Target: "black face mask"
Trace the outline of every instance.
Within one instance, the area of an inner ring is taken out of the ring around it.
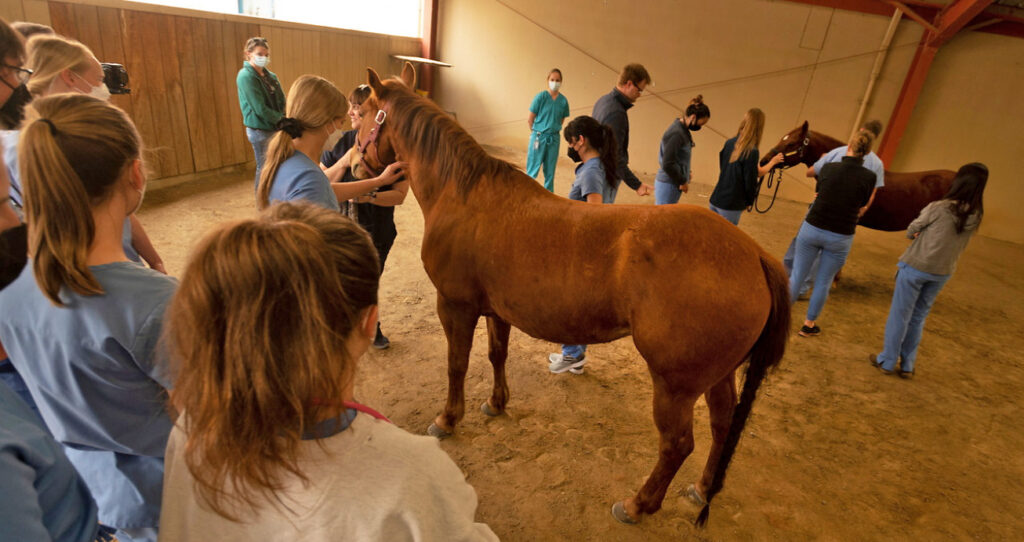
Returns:
[[[568,156],[573,162],[577,163],[582,162],[582,159],[578,152],[573,148],[569,147],[567,152]]]
[[[687,126],[690,131],[697,131],[701,130],[702,126],[698,123],[695,123]]]
[[[21,273],[27,262],[27,228],[24,223],[16,227],[0,232],[0,291],[16,279]]]
[[[32,101],[32,97],[24,84],[15,87],[12,94],[4,105],[0,109],[0,124],[5,129],[16,129],[20,124],[24,117],[24,108],[28,103]]]

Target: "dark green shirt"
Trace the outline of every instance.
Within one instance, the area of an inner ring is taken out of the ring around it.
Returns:
[[[236,79],[239,101],[244,125],[250,128],[269,131],[275,130],[277,122],[284,116],[285,106],[285,96],[279,81],[275,74],[264,68],[264,76],[260,76],[249,63],[245,62]]]

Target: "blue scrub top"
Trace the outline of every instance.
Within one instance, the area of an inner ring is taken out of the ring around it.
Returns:
[[[533,132],[550,133],[556,134],[560,132],[564,119],[570,115],[568,101],[560,92],[554,100],[548,91],[540,91],[532,101],[529,110],[532,113],[536,115],[533,125]]]
[[[98,529],[97,518],[97,507],[87,487],[65,455],[62,446],[52,438],[40,420],[14,392],[0,383],[0,481],[0,521],[3,531],[0,537],[4,540],[53,540],[59,542],[85,542],[94,540]]]
[[[340,207],[328,180],[325,174],[315,162],[301,152],[296,152],[280,165],[272,182],[269,198],[271,203],[282,201],[306,200],[331,210],[340,211]]]
[[[576,170],[576,177],[569,193],[569,199],[586,202],[586,195],[597,193],[602,194],[602,203],[609,204],[614,203],[617,191],[617,186],[613,187],[608,185],[603,165],[599,157],[594,157],[579,165]]]
[[[172,384],[172,376],[165,359],[156,351],[165,310],[178,284],[175,279],[131,262],[116,262],[88,268],[105,291],[102,295],[82,296],[65,289],[61,296],[67,306],[58,308],[47,299],[36,284],[31,260],[18,278],[0,293],[0,340],[24,380],[54,438],[65,445],[67,455],[85,481],[99,506],[99,521],[117,528],[155,527],[158,523],[163,473],[163,454],[172,423],[165,409],[166,391]]]
[[[884,166],[880,158],[874,152],[870,152],[863,157],[863,166],[873,172],[876,176],[875,188],[883,187],[885,174]],[[849,147],[844,145],[831,150],[816,161],[813,166],[816,173],[820,173],[825,164],[836,162],[840,162],[846,154]]]

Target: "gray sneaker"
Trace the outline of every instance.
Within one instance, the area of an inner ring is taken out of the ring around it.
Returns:
[[[586,362],[585,354],[578,358],[571,356],[563,356],[562,354],[554,353],[549,356],[549,369],[552,373],[559,374],[569,371],[575,374],[582,374],[582,370],[583,366]]]

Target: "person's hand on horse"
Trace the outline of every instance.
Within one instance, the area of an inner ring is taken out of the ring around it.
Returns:
[[[685,184],[683,184],[679,186],[681,193],[688,193],[689,185],[689,183]]]
[[[636,189],[636,193],[640,196],[650,196],[653,192],[653,188],[650,184],[643,183]]]
[[[773,156],[769,163],[770,167],[772,167],[772,168],[783,161],[785,157],[782,153],[778,153],[774,156]]]
[[[387,166],[382,173],[376,180],[378,181],[377,186],[384,186],[393,184],[403,179],[404,172],[407,167],[407,162],[398,161]]]

